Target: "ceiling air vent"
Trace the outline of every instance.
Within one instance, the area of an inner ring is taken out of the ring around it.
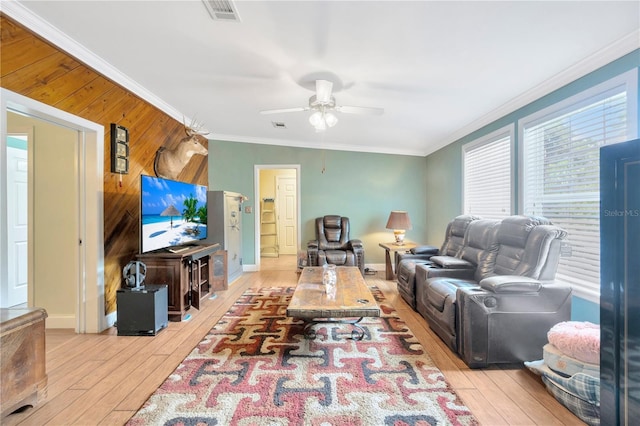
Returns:
[[[229,0],[202,0],[209,13],[214,20],[228,21],[235,22],[240,22],[240,18],[237,12],[235,5]]]

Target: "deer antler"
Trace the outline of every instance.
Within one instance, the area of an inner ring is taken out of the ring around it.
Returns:
[[[206,135],[210,133],[210,132],[203,130],[204,124],[197,122],[195,116],[191,121],[190,125],[187,126],[183,115],[183,124],[185,129],[185,133],[186,133],[188,137],[192,137],[196,135]]]

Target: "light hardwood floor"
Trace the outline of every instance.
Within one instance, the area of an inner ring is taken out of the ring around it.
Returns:
[[[35,408],[30,408],[0,420],[1,425],[123,425],[129,419],[245,290],[252,287],[295,286],[299,275],[295,272],[296,256],[281,256],[277,258],[262,258],[261,272],[245,273],[230,286],[229,290],[218,293],[216,298],[205,300],[200,311],[191,309],[192,319],[180,323],[170,322],[167,328],[154,337],[117,336],[117,331],[112,328],[101,334],[76,335],[72,330],[47,330],[47,354],[48,398]],[[523,368],[494,367],[481,370],[471,370],[431,332],[422,317],[411,309],[398,295],[395,282],[384,280],[384,271],[379,271],[376,276],[366,275],[368,285],[379,287],[414,333],[454,389],[483,425],[583,425],[581,421],[548,394],[539,378]]]

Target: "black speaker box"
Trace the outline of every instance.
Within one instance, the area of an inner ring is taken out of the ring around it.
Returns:
[[[147,285],[141,287],[130,289],[121,289],[117,290],[117,331],[119,336],[154,336],[160,331],[168,326],[168,291],[166,285]]]

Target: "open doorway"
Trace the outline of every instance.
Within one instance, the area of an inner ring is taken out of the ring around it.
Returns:
[[[77,130],[9,110],[6,115],[9,135],[7,139],[7,262],[9,266],[8,282],[2,284],[3,291],[6,285],[8,307],[19,305],[43,308],[48,312],[47,328],[76,328],[77,294],[79,276],[79,184],[78,180],[79,142],[80,135]],[[25,141],[24,150],[14,150],[16,137]]]
[[[297,266],[297,259],[300,248],[300,226],[299,185],[300,167],[296,165],[255,165],[255,177],[256,233],[255,237],[256,257],[256,266],[259,270],[266,269],[286,269],[295,270]]]
[[[44,307],[48,310],[47,328],[73,328],[80,333],[97,333],[110,326],[104,307],[104,285],[103,200],[104,128],[99,125],[1,88],[0,135],[0,200],[0,230],[7,231],[9,212],[8,193],[7,186],[10,178],[7,163],[9,152],[7,145],[10,122],[20,122],[15,126],[38,130],[39,142],[44,149],[35,159],[27,138],[28,163],[18,166],[28,174],[27,209],[27,234],[26,265],[28,277],[27,307]],[[3,287],[8,280],[9,251],[6,237],[0,240],[0,282]],[[57,173],[54,188],[39,188],[37,184],[52,179]],[[55,134],[59,131],[65,135],[64,148]],[[53,236],[47,237],[48,231],[62,231]],[[2,296],[6,294],[6,289],[2,288]],[[55,209],[57,215],[50,214]]]

